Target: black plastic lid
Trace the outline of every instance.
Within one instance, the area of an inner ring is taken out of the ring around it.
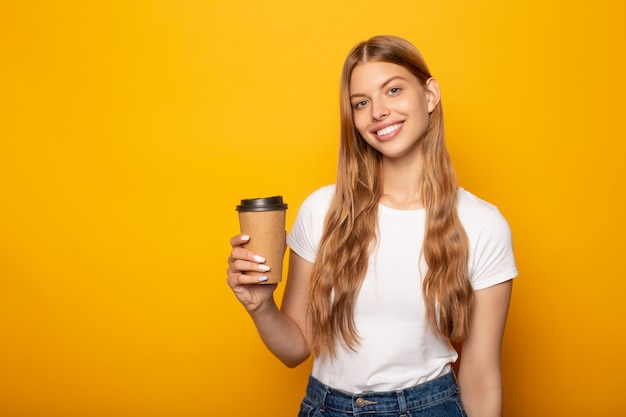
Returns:
[[[241,204],[236,207],[236,210],[242,212],[257,212],[279,210],[286,210],[289,206],[283,202],[282,196],[272,196],[274,197],[261,198],[249,199],[245,199],[241,200]]]

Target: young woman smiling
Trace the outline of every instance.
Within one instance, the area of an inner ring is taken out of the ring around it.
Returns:
[[[346,417],[362,413],[374,416],[500,416],[502,412],[500,353],[513,279],[517,274],[509,226],[496,207],[458,187],[445,144],[440,89],[417,49],[405,39],[380,35],[355,46],[345,60],[341,85],[341,133],[337,182],[313,192],[302,205],[287,241],[291,249],[287,284],[280,309],[273,298],[275,285],[258,285],[264,280],[245,275],[246,271],[267,271],[263,257],[242,247],[251,237],[239,235],[232,237],[227,282],[250,315],[267,347],[288,366],[296,366],[313,354],[315,360],[299,416]],[[452,366],[458,359],[458,380]],[[463,347],[461,358],[453,346]]]

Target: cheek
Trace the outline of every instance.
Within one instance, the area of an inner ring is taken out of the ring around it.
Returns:
[[[367,116],[362,112],[356,112],[353,117],[353,121],[354,125],[361,135],[367,130],[368,120]]]
[[[428,104],[423,100],[411,99],[413,100],[408,100],[398,104],[398,111],[402,112],[406,114],[412,114],[415,116],[421,116],[428,113]]]

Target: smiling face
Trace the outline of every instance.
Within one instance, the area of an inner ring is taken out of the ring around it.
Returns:
[[[387,62],[375,61],[357,65],[352,71],[349,87],[354,126],[366,142],[381,153],[386,158],[397,158],[416,155],[419,151],[419,143],[429,126],[430,114],[439,102],[439,88],[435,80],[431,78],[424,84],[405,68],[399,65]]]

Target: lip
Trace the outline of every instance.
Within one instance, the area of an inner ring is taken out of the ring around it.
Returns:
[[[395,121],[397,122],[392,122],[380,125],[375,128],[370,130],[370,133],[374,135],[379,141],[386,141],[391,139],[398,135],[404,127],[404,121]],[[397,129],[385,135],[378,135],[377,132],[384,129],[394,125],[398,125]]]

